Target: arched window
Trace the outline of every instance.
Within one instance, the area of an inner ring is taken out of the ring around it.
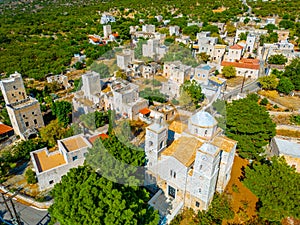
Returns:
[[[153,142],[151,141],[149,141],[149,145],[150,147],[153,146]]]

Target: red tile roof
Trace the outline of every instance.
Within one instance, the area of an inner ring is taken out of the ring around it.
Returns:
[[[100,138],[99,137],[103,140],[107,138],[108,138],[110,137],[106,134],[103,133],[96,135],[89,138],[90,143],[93,144],[96,140],[96,139]]]
[[[241,62],[232,62],[222,61],[221,66],[232,66],[238,68],[243,68],[248,69],[259,70],[260,67],[259,64],[247,63],[239,61]]]
[[[7,133],[13,130],[13,128],[4,124],[0,124],[0,135]]]
[[[229,48],[231,49],[242,50],[243,48],[243,47],[237,44],[234,45]]]
[[[139,111],[139,112],[144,115],[146,115],[150,113],[151,112],[148,108],[144,108]]]
[[[243,58],[239,61],[245,63],[259,64],[259,59],[253,59]]]

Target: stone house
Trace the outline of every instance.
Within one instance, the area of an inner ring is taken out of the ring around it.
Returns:
[[[292,167],[294,167],[299,174],[300,172],[300,145],[299,138],[293,138],[281,136],[276,136],[274,137],[273,137],[270,143],[270,148],[272,156],[273,155],[279,156],[283,156],[288,164]]]
[[[146,24],[142,26],[142,32],[149,33],[155,33],[155,25],[147,24]]]
[[[30,152],[31,160],[32,161],[38,182],[40,191],[54,187],[55,184],[60,182],[63,175],[67,174],[70,169],[83,165],[85,158],[86,153],[88,152],[88,148],[92,147],[91,143],[81,134],[57,141],[58,145],[58,150],[51,152],[46,148],[44,148],[34,151]]]
[[[189,80],[191,80],[190,79],[192,72],[192,68],[193,67],[182,64],[180,61],[176,61],[172,62],[165,62],[163,68],[163,76],[170,80],[171,80],[179,84],[180,85],[184,83],[184,81]]]
[[[193,79],[200,83],[207,84],[208,84],[208,80],[210,76],[214,73],[215,69],[215,68],[210,66],[206,64],[202,64],[194,68],[194,72]]]
[[[241,46],[237,44],[234,45],[229,47],[229,50],[227,54],[225,54],[224,59],[224,61],[233,62],[239,61],[242,57],[243,52],[244,48]]]
[[[47,82],[50,83],[56,82],[61,85],[66,89],[70,88],[71,86],[68,81],[68,77],[66,75],[61,74],[59,75],[48,76],[47,78]]]
[[[176,26],[170,26],[169,29],[169,35],[172,36],[174,35],[177,36],[180,34],[180,27],[175,25]]]
[[[256,79],[257,79],[259,75],[260,67],[259,60],[257,59],[248,59],[244,58],[237,62],[234,62],[222,61],[221,66],[221,70],[222,70],[224,66],[232,66],[236,68],[236,75],[239,76],[245,76],[249,78]]]
[[[129,49],[124,49],[122,53],[118,53],[116,56],[117,60],[117,65],[121,70],[125,70],[129,68],[130,64],[134,61],[134,51]]]
[[[116,22],[115,17],[106,13],[103,13],[101,17],[100,22],[101,24],[105,24],[109,23]]]
[[[100,98],[102,86],[103,85],[99,73],[92,71],[87,71],[86,73],[82,75],[82,86],[80,91],[77,92],[76,91],[72,100],[73,107],[75,112],[73,113],[78,113],[78,116],[82,114],[90,113],[95,111],[100,102]]]
[[[208,112],[198,112],[185,121],[174,121],[175,127],[171,124],[169,127],[160,119],[146,128],[145,151],[147,159],[145,185],[150,189],[155,190],[160,190],[149,202],[150,205],[159,210],[159,212],[169,223],[183,207],[191,208],[196,211],[201,210],[207,210],[212,200],[215,191],[222,193],[230,180],[232,167],[237,143],[221,134],[221,130],[217,126],[217,122]],[[169,145],[166,143],[173,141]],[[162,203],[163,201],[168,203]]]
[[[123,80],[116,80],[110,84],[109,85],[111,91],[108,93],[106,93],[106,99],[105,103],[106,107],[115,110],[115,112],[123,117],[128,118],[131,120],[137,120],[139,115],[139,111],[144,108],[148,108],[148,100],[139,97],[139,87],[136,85]]]
[[[31,97],[27,96],[23,81],[21,74],[16,72],[13,74],[11,74],[9,78],[2,79],[0,82],[0,87],[6,104],[6,108],[13,128],[16,135],[19,135],[21,139],[27,139],[31,135],[36,133],[38,129],[44,126],[44,123],[39,103],[37,100]]]
[[[108,37],[112,34],[111,25],[105,25],[104,24],[103,29],[104,38],[110,38]]]

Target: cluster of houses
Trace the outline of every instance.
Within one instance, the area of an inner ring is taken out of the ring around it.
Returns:
[[[149,105],[149,101],[139,96],[140,87],[134,83],[113,77],[103,79],[99,73],[92,71],[87,71],[82,76],[82,86],[75,92],[72,100],[74,122],[80,115],[98,111],[114,110],[118,118],[143,121],[147,124],[144,145],[147,161],[145,179],[145,185],[156,193],[149,202],[167,222],[171,221],[184,206],[197,210],[207,210],[216,191],[222,193],[230,180],[237,142],[226,137],[213,116],[206,111],[198,111],[188,114],[181,121],[176,107],[169,103]],[[133,44],[137,43],[140,38],[146,38],[147,42],[142,45],[142,57],[153,59],[156,62],[146,63],[135,58],[134,49],[125,49],[121,52],[116,54],[116,61],[118,68],[127,74],[136,75],[149,79],[160,73],[165,79],[160,90],[170,100],[179,98],[181,85],[188,80],[194,80],[201,85],[203,92],[208,98],[226,88],[226,80],[217,76],[217,71],[221,71],[226,66],[235,67],[237,76],[246,76],[254,80],[262,74],[263,63],[273,54],[282,54],[290,60],[300,55],[294,49],[294,45],[288,41],[289,32],[278,30],[279,43],[259,45],[259,36],[267,34],[267,30],[247,28],[236,30],[236,37],[227,37],[225,23],[215,23],[222,37],[229,45],[219,44],[219,39],[207,31],[198,33],[195,41],[191,41],[190,37],[182,35],[180,26],[169,26],[169,36],[175,36],[175,42],[189,45],[194,56],[204,53],[210,57],[209,61],[194,67],[186,65],[179,61],[166,62],[162,65],[158,62],[168,52],[168,48],[165,44],[166,35],[158,33],[154,25],[143,24],[141,32],[136,26],[129,27]],[[57,141],[57,147],[56,151],[50,151],[46,148],[39,149],[30,153],[33,165],[41,191],[51,188],[72,168],[83,165],[88,150],[97,138],[110,138],[105,133],[93,134],[80,134]],[[38,129],[44,126],[44,122],[38,101],[26,94],[21,74],[17,72],[0,81],[0,86],[13,128],[0,124],[0,133],[2,139],[14,134],[25,140],[37,133]],[[283,155],[289,164],[300,170],[299,142],[281,137],[274,137],[271,143],[271,152],[276,155]],[[89,35],[90,44],[103,45],[110,41],[114,41],[117,34],[112,33],[111,26],[106,24],[115,22],[115,18],[108,14],[103,14],[100,21],[103,26],[103,37],[96,35]],[[66,75],[47,76],[48,83],[56,82],[67,88],[71,88]],[[240,33],[246,33],[246,40],[240,40]],[[201,22],[188,24],[202,26]],[[84,60],[81,55],[77,55],[78,60]],[[162,20],[161,16],[156,19]]]

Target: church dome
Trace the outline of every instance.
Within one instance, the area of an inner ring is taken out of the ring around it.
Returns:
[[[199,111],[201,112],[198,112],[191,117],[190,120],[193,125],[201,127],[213,127],[218,124],[217,123],[217,122],[213,116],[209,113],[204,111]]]

